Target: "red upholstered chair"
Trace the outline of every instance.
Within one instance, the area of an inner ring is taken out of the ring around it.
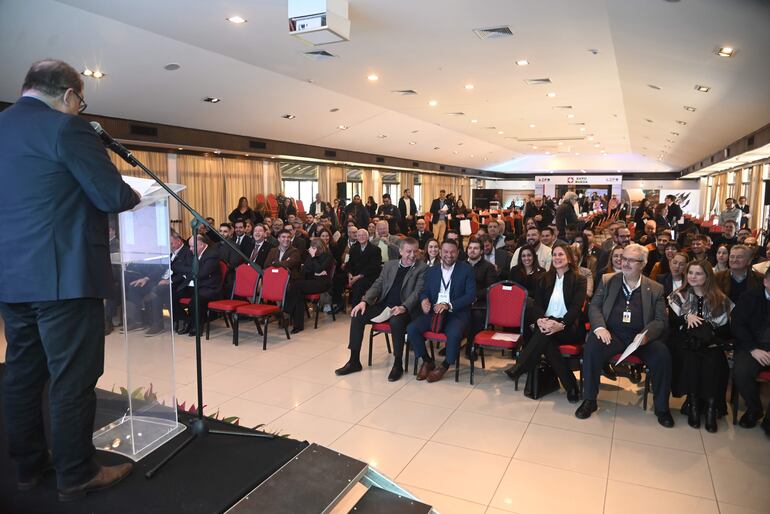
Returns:
[[[316,293],[312,294],[305,295],[305,302],[309,302],[313,304],[315,311],[315,318],[314,329],[317,329],[320,312],[320,303],[321,293]],[[329,288],[327,292],[331,293],[333,286],[333,280],[335,272],[336,265],[333,264],[328,271],[330,279],[330,284]],[[331,312],[333,321],[336,321],[336,317],[333,308]],[[310,317],[309,311],[307,309],[307,303],[306,304],[306,310],[308,314],[308,317]]]
[[[584,382],[583,381],[582,367],[583,357],[583,344],[565,344],[559,346],[559,349],[561,356],[571,362],[577,361],[580,372],[579,381],[579,389],[582,396]]]
[[[256,204],[263,203],[267,202],[266,201],[264,194],[260,193],[259,192],[256,196]]]
[[[295,199],[295,204],[297,211],[297,215],[301,220],[305,221],[306,219],[306,211],[305,211],[303,202],[299,199]]]
[[[262,285],[258,300],[255,304],[242,305],[236,308],[233,317],[233,329],[234,333],[233,344],[238,346],[239,319],[244,317],[253,318],[258,327],[259,319],[264,319],[263,336],[263,351],[267,346],[267,328],[271,316],[277,316],[283,323],[287,339],[290,339],[288,324],[284,319],[282,308],[289,282],[289,271],[283,267],[270,267],[263,270]],[[275,302],[270,304],[263,302]]]
[[[220,273],[221,275],[220,288],[223,287],[227,272],[227,265],[228,264],[221,260],[219,262]],[[180,305],[189,306],[192,302],[192,298],[188,297],[189,298],[182,298],[178,301]]]
[[[627,357],[623,362],[625,365],[637,367],[645,373],[644,389],[643,394],[643,410],[647,410],[648,397],[651,387],[651,380],[649,368],[643,360],[637,356],[632,354]],[[621,354],[616,354],[611,358],[610,362],[615,363],[621,356]]]
[[[479,221],[471,220],[471,230],[473,234],[476,234],[478,231],[480,227]]]
[[[527,289],[520,285],[510,281],[503,281],[491,285],[487,292],[487,312],[485,324],[486,330],[479,332],[471,343],[471,353],[478,348],[483,369],[485,368],[484,353],[484,347],[490,347],[513,350],[517,347],[523,335],[525,313],[527,296]],[[506,335],[513,336],[514,341],[495,339],[494,337],[497,332],[494,327],[518,329],[518,333],[511,333]],[[470,382],[473,386],[474,374],[474,360],[470,360]]]
[[[431,355],[431,358],[435,358],[433,342],[446,344],[447,341],[446,334],[442,333],[428,331],[423,333],[423,336],[428,343]],[[459,371],[460,357],[458,354],[455,370],[455,382],[459,382]],[[418,366],[418,360],[415,354],[414,372],[417,373]]]
[[[260,273],[248,264],[243,264],[236,268],[235,275],[235,282],[230,299],[211,302],[208,304],[208,308],[206,324],[206,339],[209,340],[210,322],[209,316],[212,311],[222,313],[226,322],[237,309],[237,307],[254,303],[256,300],[258,284],[260,279]],[[235,332],[233,332],[234,345],[235,343]]]
[[[731,399],[732,409],[733,425],[737,425],[738,416],[738,412],[740,405],[740,399],[735,382],[734,377],[731,377]],[[756,380],[759,382],[770,382],[770,371],[762,370],[757,376]]]
[[[371,326],[369,340],[368,366],[372,366],[372,361],[373,341],[374,337],[380,334],[384,334],[388,353],[392,353],[390,341],[391,328],[388,321],[380,323],[373,323]],[[407,367],[406,371],[408,371],[408,357],[407,360]]]

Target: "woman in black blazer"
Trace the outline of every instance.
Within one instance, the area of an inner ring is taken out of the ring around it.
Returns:
[[[578,384],[572,372],[560,353],[559,345],[563,343],[580,343],[584,340],[585,332],[579,321],[587,293],[586,280],[578,271],[575,257],[571,247],[562,243],[556,243],[552,249],[552,267],[544,274],[538,283],[533,302],[528,305],[527,324],[533,324],[532,333],[518,357],[516,365],[506,370],[506,374],[515,382],[522,374],[534,371],[543,355],[554,370],[567,393],[568,400],[573,404],[579,400]]]
[[[331,286],[331,275],[335,262],[325,243],[319,238],[314,238],[311,242],[308,251],[308,256],[302,268],[302,274],[303,278],[290,284],[283,310],[293,318],[293,334],[301,332],[304,328],[305,303],[304,299],[305,295],[326,292]]]
[[[291,198],[285,197],[283,202],[279,207],[278,217],[286,223],[289,215],[297,215],[297,210]]]
[[[510,280],[523,286],[526,288],[530,297],[534,297],[538,282],[545,271],[538,263],[537,255],[531,245],[523,245],[518,252],[518,263],[510,269],[509,278]]]

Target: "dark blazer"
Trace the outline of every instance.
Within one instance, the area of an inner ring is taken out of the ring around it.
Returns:
[[[298,249],[302,257],[306,257],[309,244],[308,240],[301,234],[297,233],[291,242],[291,246]]]
[[[732,312],[731,331],[736,340],[736,347],[747,352],[758,348],[770,351],[770,345],[766,340],[764,344],[759,340],[764,334],[769,322],[768,301],[765,297],[765,289],[763,285],[749,289],[743,293]]]
[[[353,220],[358,228],[362,228],[366,229],[368,227],[370,216],[367,208],[362,204],[356,204],[352,203],[345,207],[344,213],[345,219],[340,221],[341,226],[346,226],[347,218],[349,214],[353,214]]]
[[[254,247],[254,241],[252,237],[244,234],[239,246],[241,250],[245,255],[250,256],[251,253]],[[237,236],[233,236],[233,242],[237,241]]]
[[[476,284],[473,270],[467,262],[461,262],[457,261],[451,274],[450,293],[450,302],[452,306],[452,314],[456,316],[463,317],[467,319],[470,315],[470,310],[471,304],[476,300]],[[428,268],[425,274],[425,281],[423,290],[420,296],[420,302],[424,299],[428,299],[432,306],[436,304],[441,287],[442,275],[442,266],[441,264]]]
[[[284,254],[282,259],[279,262],[280,250],[279,246],[270,249],[265,260],[265,267],[276,266],[284,267],[288,269],[290,273],[290,280],[294,281],[301,278],[300,269],[302,263],[300,251],[295,248],[290,246]]]
[[[331,279],[331,275],[332,269],[335,265],[334,260],[331,254],[327,252],[319,253],[314,257],[308,255],[302,268],[302,274],[305,279]],[[324,272],[322,271],[327,271],[327,275],[323,276],[317,276],[314,274]]]
[[[667,221],[668,219],[669,224],[672,225],[676,222],[674,221],[682,218],[683,214],[681,207],[678,204],[674,203],[668,206]]]
[[[200,257],[198,277],[198,285],[200,296],[211,299],[217,298],[221,295],[222,285],[222,280],[221,271],[219,265],[219,252],[215,245],[210,245],[203,253]],[[181,263],[178,266],[180,272],[184,278],[178,284],[178,290],[183,289],[189,285],[189,281],[192,280],[192,266],[194,257],[191,252],[189,262]]]
[[[409,236],[417,240],[419,245],[419,249],[425,249],[425,245],[429,239],[435,238],[433,232],[425,230],[421,237],[417,231],[411,233]]]
[[[351,247],[349,252],[350,258],[346,270],[354,276],[359,275],[363,275],[365,279],[373,281],[379,276],[382,266],[382,256],[379,248],[368,242],[362,253],[359,242]]]
[[[309,208],[309,214],[314,216],[321,213],[331,213],[332,207],[330,203],[326,202],[321,202],[321,210],[322,211],[318,212],[317,207],[317,203],[313,202]]]
[[[509,275],[511,265],[511,261],[513,256],[507,250],[502,248],[497,248],[499,249],[495,249],[495,265],[497,269],[497,273],[501,280],[505,278]]]
[[[641,292],[643,319],[648,340],[653,341],[661,338],[665,335],[667,319],[665,311],[665,300],[662,286],[658,283],[651,280],[645,276],[641,276]],[[623,273],[616,273],[603,275],[595,292],[589,307],[589,319],[592,332],[599,327],[607,328],[606,321],[609,316],[614,305],[621,300],[620,296],[623,278]]]
[[[580,316],[587,294],[587,287],[586,278],[578,273],[568,270],[564,276],[562,291],[567,312],[562,320],[566,326],[571,326],[579,322]],[[555,270],[553,268],[542,275],[538,281],[533,300],[532,311],[533,319],[538,319],[544,317],[554,290],[556,278]]]
[[[509,271],[508,279],[526,288],[530,297],[534,297],[539,281],[545,271],[536,271],[529,275],[526,274],[523,268],[516,265]]]
[[[401,292],[400,297],[402,304],[407,310],[412,318],[418,317],[421,312],[420,308],[419,297],[424,285],[425,272],[427,269],[425,262],[417,261],[405,275],[401,287]],[[379,276],[361,299],[369,305],[374,305],[379,301],[385,299],[393,286],[400,264],[400,260],[392,260],[385,263]]]
[[[402,219],[406,219],[407,214],[406,209],[406,203],[404,197],[401,197],[398,204],[398,208]],[[416,218],[417,212],[417,208],[415,200],[412,198],[410,198],[410,215]]]
[[[254,225],[257,221],[257,217],[254,211],[250,207],[242,214],[239,209],[235,208],[229,215],[228,218],[231,223],[235,224],[236,221],[241,220],[250,220]]]
[[[560,235],[564,236],[566,232],[566,225],[573,224],[578,221],[577,215],[571,202],[563,201],[556,210],[555,219],[556,225]]]
[[[172,286],[176,291],[180,286],[184,287],[183,283],[186,277],[184,270],[187,269],[191,270],[192,262],[192,252],[187,245],[183,245],[180,249],[175,258],[170,265],[172,272],[171,278]]]
[[[276,246],[269,239],[265,239],[258,253],[254,256],[254,260],[256,264],[263,268],[264,268],[268,253],[270,252],[270,250]],[[256,242],[254,242],[254,248],[256,248]],[[248,255],[251,257],[251,254]],[[253,254],[253,248],[252,251]]]
[[[482,258],[476,264],[468,263],[473,269],[476,288],[476,299],[473,308],[486,308],[487,289],[498,280],[498,272],[492,264]]]
[[[725,270],[715,273],[715,281],[718,287],[735,303],[737,303],[738,298],[733,299],[731,292],[732,281],[731,278],[730,270]],[[749,267],[746,279],[747,282],[746,286],[746,290],[752,289],[757,287],[763,285],[764,276]]]
[[[439,214],[441,209],[440,202],[440,198],[437,198],[432,201],[430,211],[432,215],[432,223],[436,223],[439,219]],[[447,206],[446,214],[451,213],[453,206],[452,202],[445,199],[444,202]]]
[[[0,231],[0,301],[13,303],[88,298],[108,298],[112,296],[112,277],[108,239],[108,213],[122,212],[135,206],[138,200],[108,157],[100,139],[85,119],[55,111],[39,100],[24,96],[0,114],[0,216],[7,229]]]
[[[216,246],[219,253],[219,259],[228,264],[228,273],[234,273],[235,268],[236,268],[245,261],[243,259],[239,254],[223,241],[220,241]]]

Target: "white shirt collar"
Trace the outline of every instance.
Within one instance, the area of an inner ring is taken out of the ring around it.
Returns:
[[[625,275],[623,275],[623,283],[629,291],[629,292],[633,292],[635,290],[639,287],[640,287],[641,282],[642,278],[641,274],[635,285],[632,285],[627,282],[626,279]]]

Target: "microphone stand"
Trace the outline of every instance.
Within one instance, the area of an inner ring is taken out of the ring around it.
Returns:
[[[198,231],[201,226],[207,227],[209,233],[213,231],[213,227],[192,207],[175,192],[151,170],[132,155],[130,151],[116,141],[99,126],[94,128],[107,146],[134,167],[139,167],[192,215],[191,225],[192,229],[193,245],[192,279],[194,292],[193,297],[196,361],[197,408],[196,419],[190,423],[191,435],[154,467],[145,473],[145,478],[150,479],[165,465],[175,457],[192,442],[209,434],[274,439],[273,434],[227,431],[210,429],[208,422],[203,413],[202,366],[201,346],[200,311],[198,282],[199,276]],[[231,241],[225,238],[218,232],[214,231],[221,240],[239,255],[256,271],[261,275],[262,271],[259,266],[242,252],[240,248]]]

